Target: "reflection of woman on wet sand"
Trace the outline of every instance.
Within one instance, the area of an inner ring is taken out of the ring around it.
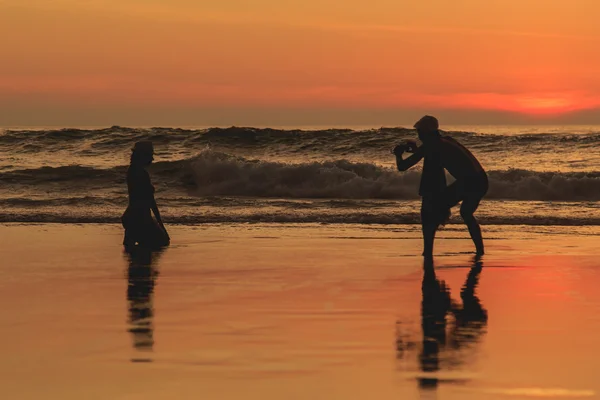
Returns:
[[[158,274],[155,264],[160,254],[141,247],[133,249],[127,253],[129,265],[127,271],[128,286],[127,291],[127,299],[129,303],[129,331],[132,335],[134,349],[141,351],[152,351],[154,343],[153,333],[154,329],[153,324],[153,294],[156,281]],[[138,357],[131,360],[134,362],[149,362],[152,360],[146,357],[140,358]]]
[[[127,172],[127,180],[129,199],[129,205],[122,217],[122,224],[125,229],[124,246],[129,247],[137,245],[148,248],[158,248],[170,245],[170,239],[162,221],[154,196],[155,189],[151,183],[149,174],[145,168],[153,162],[153,144],[148,141],[141,141],[136,143],[132,150],[130,166]],[[156,221],[152,218],[151,211],[155,215]]]

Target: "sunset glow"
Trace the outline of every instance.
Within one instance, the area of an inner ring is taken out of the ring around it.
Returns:
[[[0,66],[0,124],[33,124],[56,118],[67,121],[74,108],[87,113],[90,123],[104,120],[102,116],[118,111],[124,120],[144,124],[143,116],[153,111],[169,115],[173,109],[190,111],[180,122],[203,123],[188,116],[221,113],[233,122],[252,123],[248,109],[268,115],[277,109],[284,120],[300,110],[335,110],[341,121],[355,110],[405,110],[409,115],[446,110],[505,112],[528,116],[563,116],[600,107],[600,51],[600,30],[596,22],[600,4],[592,0],[458,1],[433,0],[426,3],[380,0],[365,3],[357,0],[291,1],[258,0],[250,4],[237,0],[206,2],[183,0],[100,0],[83,2],[72,0],[9,0],[0,2],[0,31],[4,58]]]

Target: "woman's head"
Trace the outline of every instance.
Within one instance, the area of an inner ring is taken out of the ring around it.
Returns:
[[[152,141],[140,141],[135,143],[134,147],[132,149],[131,160],[131,164],[148,165],[152,163],[154,151]]]

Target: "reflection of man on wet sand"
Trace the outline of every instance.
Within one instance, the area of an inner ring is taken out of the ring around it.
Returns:
[[[423,255],[428,257],[433,255],[433,245],[436,232],[439,226],[445,224],[450,216],[450,209],[462,201],[460,212],[463,219],[468,228],[476,249],[476,254],[484,255],[484,246],[480,227],[474,216],[481,200],[488,191],[488,179],[486,173],[474,155],[462,145],[452,138],[440,134],[438,120],[431,116],[425,116],[414,125],[422,142],[422,146],[417,146],[416,142],[410,141],[397,146],[392,150],[396,157],[398,171],[405,171],[417,164],[420,160],[424,159],[423,168],[419,193],[422,198],[421,216],[424,241],[424,248]],[[446,186],[445,169],[457,180],[450,185]],[[408,158],[403,158],[404,152],[413,153]]]
[[[482,262],[476,257],[461,292],[462,306],[451,299],[450,292],[444,281],[437,278],[432,260],[426,260],[424,264],[424,272],[422,285],[421,321],[422,335],[421,349],[418,357],[420,370],[425,373],[432,374],[442,369],[441,360],[447,361],[448,365],[456,366],[460,363],[461,355],[456,351],[465,348],[477,342],[485,330],[487,323],[487,313],[474,293],[482,270]],[[434,375],[419,378],[419,385],[423,388],[436,388],[440,380]],[[404,358],[404,352],[407,345],[399,335],[397,343],[398,358]],[[454,315],[454,323],[448,328],[447,318],[448,314]],[[448,349],[452,351],[445,353],[445,358],[439,357],[444,349]]]
[[[422,294],[421,323],[423,335],[422,348],[419,357],[420,366],[423,372],[434,372],[439,370],[439,356],[440,348],[445,346],[446,342],[446,315],[451,308],[451,300],[449,291],[446,286],[444,281],[441,281],[436,278],[433,262],[427,262],[424,266],[424,272],[422,284]],[[424,378],[420,380],[421,386],[428,386],[437,384],[437,380]]]
[[[487,324],[488,317],[487,310],[484,309],[479,299],[475,294],[475,290],[477,286],[483,265],[481,261],[476,259],[468,275],[465,283],[461,290],[462,307],[453,304],[452,311],[455,321],[450,337],[450,345],[456,349],[477,341],[483,332],[482,331]]]

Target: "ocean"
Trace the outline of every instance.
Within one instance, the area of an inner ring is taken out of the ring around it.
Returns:
[[[156,199],[167,224],[234,223],[414,224],[419,222],[418,186],[421,167],[398,173],[390,149],[405,138],[417,139],[415,130],[399,127],[341,129],[215,128],[134,128],[114,126],[100,129],[5,129],[0,132],[0,222],[117,223],[127,204],[125,176],[132,144],[139,140],[151,140],[155,146],[155,162],[149,169],[156,191]],[[490,190],[476,215],[484,225],[555,225],[578,226],[600,225],[600,152],[595,150],[600,142],[600,126],[461,126],[448,128],[443,132],[462,142],[480,159],[490,178]],[[456,211],[450,224],[462,222]]]

